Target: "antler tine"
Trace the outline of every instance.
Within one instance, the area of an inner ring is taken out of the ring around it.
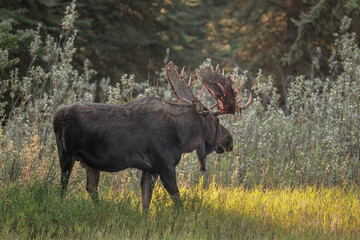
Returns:
[[[222,75],[225,76],[225,68],[223,68],[222,71]]]
[[[235,104],[239,105],[242,101],[242,97],[240,97],[237,101],[237,103]]]
[[[237,84],[235,88],[236,96],[240,93],[240,97],[241,95],[241,90],[245,82],[245,78],[244,81],[243,80],[240,86],[239,86],[242,76],[241,74],[238,80]]]
[[[242,106],[240,106],[241,101],[242,103],[243,98],[241,96],[241,89],[243,88],[245,81],[246,80],[242,81],[241,85],[239,86],[242,75],[240,75],[237,85],[235,89],[235,98],[240,93],[239,99],[237,100],[236,107],[239,110],[244,110],[249,107],[252,101],[252,96],[251,91],[249,94],[249,98],[247,102],[247,103]]]
[[[233,83],[235,80],[235,72],[233,72],[232,79],[231,79]]]
[[[218,73],[220,73],[220,69],[219,64],[217,64],[215,72],[216,71]]]
[[[192,90],[195,83],[195,74],[196,74],[194,70],[190,75],[188,83],[188,88],[189,86]]]
[[[209,109],[210,110],[211,110],[218,106],[219,103],[216,103],[212,105]]]
[[[252,95],[250,91],[248,102],[247,100],[247,103],[242,106],[239,107],[240,110],[244,110],[248,108],[250,105],[252,101]]]
[[[184,66],[181,71],[180,76],[181,78],[182,76],[185,80],[187,77],[184,71],[185,67],[186,66]]]
[[[200,98],[204,91],[206,87],[204,86],[203,86],[199,93],[197,97],[198,100],[200,100]]]

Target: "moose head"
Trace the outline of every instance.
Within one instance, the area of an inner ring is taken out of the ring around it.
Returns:
[[[200,148],[196,150],[201,171],[206,171],[205,162],[206,156],[210,153],[214,151],[219,154],[226,152],[232,151],[233,147],[233,138],[227,129],[219,123],[218,115],[229,114],[234,114],[249,107],[253,98],[250,92],[248,102],[244,105],[240,106],[242,100],[241,95],[241,90],[245,81],[240,84],[241,75],[238,80],[235,89],[232,88],[235,78],[235,72],[231,78],[229,73],[226,77],[223,70],[220,74],[219,65],[217,65],[215,72],[210,65],[203,66],[193,72],[186,85],[185,81],[187,77],[183,67],[179,75],[178,72],[178,67],[173,64],[173,62],[169,62],[166,67],[166,76],[174,94],[181,103],[185,105],[193,105],[197,111],[201,112],[204,118],[204,125],[209,131],[209,137]],[[217,102],[217,103],[208,108],[203,105],[200,100],[205,88],[210,92]],[[203,86],[196,98],[194,95],[192,89],[195,79],[195,74],[203,85]],[[210,111],[216,107],[217,107],[219,111]],[[240,96],[237,100],[237,98],[240,92]]]

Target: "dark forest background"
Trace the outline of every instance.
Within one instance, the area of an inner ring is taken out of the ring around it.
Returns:
[[[137,81],[154,80],[158,79],[165,61],[171,60],[180,66],[186,66],[189,71],[199,66],[205,59],[211,58],[213,65],[218,63],[229,71],[236,67],[242,72],[247,71],[248,78],[253,81],[259,68],[263,70],[264,75],[272,75],[283,99],[287,94],[288,88],[295,75],[326,75],[327,60],[334,47],[334,33],[339,27],[341,18],[346,15],[353,19],[349,30],[358,34],[360,30],[359,20],[359,0],[353,0],[183,0],[179,1],[169,0],[148,1],[144,0],[127,1],[105,0],[83,0],[77,2],[78,19],[75,23],[78,31],[76,42],[77,50],[74,63],[76,68],[82,68],[85,59],[89,59],[89,67],[97,70],[98,77],[110,77],[111,83],[118,82],[123,73],[134,73]],[[3,22],[1,36],[0,47],[11,50],[8,55],[15,60],[11,63],[23,71],[27,71],[31,59],[28,52],[31,37],[27,29],[35,29],[40,22],[43,35],[58,36],[61,31],[61,21],[65,8],[71,1],[47,0],[0,0],[0,18]],[[312,66],[314,61],[321,66],[322,73]],[[5,21],[11,21],[11,27],[4,30]],[[6,74],[4,65],[0,70]]]

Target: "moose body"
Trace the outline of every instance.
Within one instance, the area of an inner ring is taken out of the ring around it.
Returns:
[[[154,97],[147,97],[122,105],[114,105],[90,103],[77,103],[58,109],[53,118],[53,123],[58,149],[61,171],[61,180],[63,192],[65,191],[74,162],[78,160],[87,172],[87,190],[94,199],[98,198],[97,189],[100,171],[114,172],[129,168],[136,168],[143,171],[141,180],[142,196],[142,204],[144,209],[149,208],[154,181],[159,176],[165,188],[175,201],[179,199],[179,191],[177,187],[175,168],[181,158],[182,153],[191,152],[196,150],[201,170],[205,170],[205,157],[214,150],[218,153],[232,150],[232,136],[219,122],[217,116],[209,111],[200,103],[195,101],[192,105],[185,105],[167,101]]]
[[[240,84],[240,77],[235,89],[231,88],[236,74],[231,78],[220,72],[218,66],[214,72],[211,66],[202,67],[193,71],[204,86],[197,98],[193,95],[191,87],[194,79],[190,78],[189,84],[185,85],[186,76],[183,69],[179,75],[176,66],[170,61],[166,67],[166,76],[173,91],[180,103],[171,102],[154,97],[147,97],[128,103],[120,105],[113,105],[90,103],[76,103],[59,109],[52,118],[57,142],[61,173],[62,196],[65,192],[74,163],[78,161],[86,169],[87,175],[86,189],[94,200],[98,199],[97,189],[100,175],[100,171],[114,172],[129,168],[136,168],[142,171],[141,183],[142,207],[146,210],[150,204],[155,180],[159,176],[166,190],[171,196],[175,203],[181,203],[177,185],[175,168],[179,163],[182,153],[196,151],[201,170],[206,171],[205,162],[206,156],[214,151],[219,154],[225,151],[232,151],[233,141],[231,134],[219,122],[218,115],[225,114],[231,114],[246,109],[251,103],[251,93],[248,101],[245,105],[240,106],[242,98],[236,99],[244,83]],[[201,94],[206,87],[218,102],[209,109],[200,102]],[[209,111],[216,107],[220,110],[215,112]]]

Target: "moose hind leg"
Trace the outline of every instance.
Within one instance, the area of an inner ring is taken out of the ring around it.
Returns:
[[[149,210],[148,209],[150,205],[152,196],[153,188],[158,177],[158,174],[152,174],[144,171],[142,172],[141,183],[141,189],[142,203],[142,207],[143,211]]]
[[[92,168],[90,167],[86,167],[87,179],[86,186],[86,190],[89,194],[94,202],[98,202],[99,198],[98,193],[98,186],[100,175],[100,171]]]
[[[70,175],[74,165],[75,159],[68,155],[64,152],[63,151],[59,153],[60,166],[61,170],[61,196],[63,197],[64,195],[69,181]]]

